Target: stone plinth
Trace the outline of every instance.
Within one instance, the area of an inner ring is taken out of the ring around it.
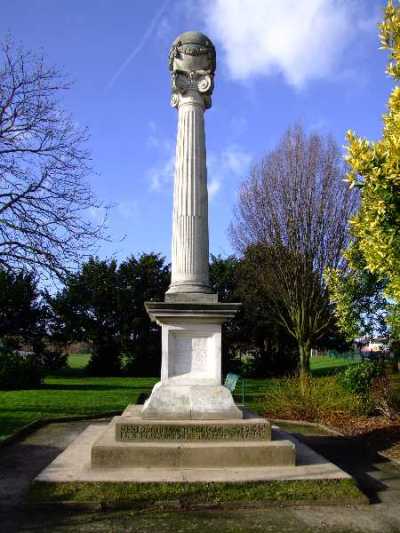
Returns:
[[[292,435],[272,428],[272,442],[269,438],[268,421],[245,411],[245,418],[238,420],[203,422],[190,420],[184,421],[145,421],[140,418],[140,405],[129,405],[121,417],[117,417],[108,425],[91,425],[82,433],[36,478],[36,482],[53,483],[77,482],[98,483],[104,482],[157,483],[206,483],[238,483],[279,481],[301,479],[349,479],[350,476],[303,444]],[[150,433],[145,434],[143,439],[128,442],[118,441],[118,428],[124,423],[130,427],[148,427]],[[186,439],[194,426],[206,428],[206,433],[201,440]],[[174,441],[166,439],[165,429],[171,426],[176,429],[181,427],[188,428],[182,437],[179,428]],[[161,438],[154,440],[146,440],[159,425]],[[252,439],[241,440],[241,433],[246,427]],[[225,439],[225,427],[235,438]],[[216,440],[213,427],[223,428],[221,437],[220,428]],[[212,458],[206,458],[211,449]],[[204,467],[205,462],[213,466]],[[182,444],[186,451],[181,453]],[[193,446],[202,443],[206,446]]]
[[[282,441],[256,442],[252,441],[240,442],[210,442],[204,441],[179,443],[155,441],[148,443],[126,443],[116,442],[112,434],[105,434],[92,446],[92,468],[119,468],[123,467],[136,468],[140,467],[151,468],[227,468],[250,467],[283,466],[295,466],[295,447],[290,441]]]
[[[253,416],[231,420],[211,421],[200,421],[186,420],[170,422],[163,420],[146,421],[142,419],[139,406],[129,406],[129,414],[114,418],[94,443],[91,449],[91,468],[227,468],[250,467],[295,466],[295,446],[287,440],[271,441],[271,430],[269,422],[262,418]]]
[[[113,482],[130,483],[189,483],[245,483],[296,480],[331,480],[350,479],[349,475],[302,443],[292,435],[273,428],[273,442],[281,442],[290,440],[296,448],[296,465],[274,466],[228,467],[198,468],[181,468],[170,465],[164,468],[148,467],[141,465],[137,467],[92,467],[91,462],[93,447],[101,444],[101,438],[105,430],[105,425],[91,425],[83,432],[36,477],[36,482],[63,484],[71,482],[83,482],[96,484]],[[118,448],[112,447],[113,453],[118,453]],[[110,438],[113,447],[115,439]],[[133,409],[129,416],[134,414]]]
[[[155,386],[149,399],[143,407],[142,417],[146,419],[205,419],[203,420],[241,418],[242,414],[235,404],[229,390],[221,385],[221,327],[223,322],[235,315],[240,304],[203,303],[147,302],[146,308],[152,320],[156,321],[162,328],[162,355],[161,380]]]

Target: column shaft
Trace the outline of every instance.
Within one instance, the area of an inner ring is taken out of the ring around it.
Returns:
[[[172,275],[170,288],[168,292],[211,292],[209,285],[208,258],[209,254],[208,229],[208,204],[206,159],[203,98],[199,95],[190,93],[181,97],[178,106],[178,124],[173,209],[172,248]]]

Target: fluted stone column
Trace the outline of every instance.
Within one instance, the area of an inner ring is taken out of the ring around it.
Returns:
[[[172,239],[172,261],[171,286],[168,293],[185,292],[211,292],[209,288],[208,263],[209,248],[208,237],[208,204],[204,117],[204,104],[203,97],[196,91],[191,91],[187,94],[182,95],[174,99],[178,108],[178,129],[176,155]]]
[[[186,32],[175,41],[170,51],[170,68],[172,76],[172,92],[171,105],[178,109],[178,126],[175,168],[171,267],[171,285],[166,296],[166,300],[176,300],[179,293],[186,293],[186,299],[192,294],[198,299],[199,295],[210,293],[209,280],[208,204],[204,114],[205,109],[211,106],[211,97],[215,67],[215,51],[211,42],[204,36],[195,32]]]

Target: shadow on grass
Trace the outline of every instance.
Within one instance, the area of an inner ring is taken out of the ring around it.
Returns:
[[[311,375],[314,377],[324,377],[329,376],[336,375],[344,371],[351,366],[357,363],[359,361],[354,361],[347,364],[338,365],[334,366],[328,366],[324,367],[324,366],[311,369]]]
[[[147,399],[148,399],[150,395],[150,391],[148,392],[144,392],[140,393],[137,399],[136,404],[139,405],[143,405]]]
[[[126,406],[126,402],[121,402],[121,404],[112,406],[106,405],[99,405],[95,407],[84,405],[80,407],[75,407],[65,406],[53,407],[45,406],[41,409],[34,407],[24,407],[13,409],[10,411],[0,411],[0,423],[1,431],[6,437],[5,428],[7,427],[12,429],[11,433],[19,429],[26,424],[28,424],[38,419],[49,418],[63,418],[67,419],[71,417],[95,418],[104,414],[115,412],[122,412]],[[16,419],[7,416],[10,412],[14,415],[23,414],[23,419]],[[135,402],[133,397],[133,404]]]
[[[62,378],[81,378],[90,377],[87,371],[86,367],[80,368],[75,368],[67,367],[49,373],[47,377]]]
[[[298,433],[293,433],[296,437],[318,453],[351,475],[355,480],[359,488],[368,498],[371,504],[380,502],[379,493],[388,489],[387,485],[380,480],[376,478],[374,474],[380,474],[379,464],[387,464],[389,468],[393,468],[394,478],[400,480],[400,472],[388,461],[377,454],[377,450],[370,446],[367,439],[363,436],[353,437],[306,435]]]
[[[152,384],[147,385],[143,384],[138,384],[136,385],[131,383],[126,385],[120,384],[99,384],[89,383],[85,384],[73,383],[70,384],[66,383],[54,384],[50,384],[44,383],[40,388],[34,390],[58,390],[73,391],[71,390],[80,391],[103,391],[122,390],[143,391],[151,388]]]
[[[336,375],[344,370],[349,367],[347,366],[339,366],[335,367],[324,367],[313,369],[312,368],[311,373],[312,377],[324,377]]]

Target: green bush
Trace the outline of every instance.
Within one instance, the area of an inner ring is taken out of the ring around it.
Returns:
[[[340,374],[339,380],[342,385],[347,391],[363,396],[369,396],[372,384],[374,379],[384,375],[385,371],[384,366],[382,363],[374,361],[362,361],[349,367]]]
[[[265,398],[265,412],[267,416],[286,419],[316,421],[322,422],[336,416],[366,414],[368,407],[362,398],[351,392],[343,389],[334,375],[328,377],[308,378],[302,385],[299,378],[292,378],[277,380],[267,392]]]
[[[51,350],[43,349],[37,357],[39,357],[41,367],[46,371],[56,371],[68,367],[68,354],[56,349]]]
[[[12,350],[5,346],[0,344],[0,389],[25,389],[40,386],[42,381],[41,368],[36,356],[32,354],[20,354]]]

